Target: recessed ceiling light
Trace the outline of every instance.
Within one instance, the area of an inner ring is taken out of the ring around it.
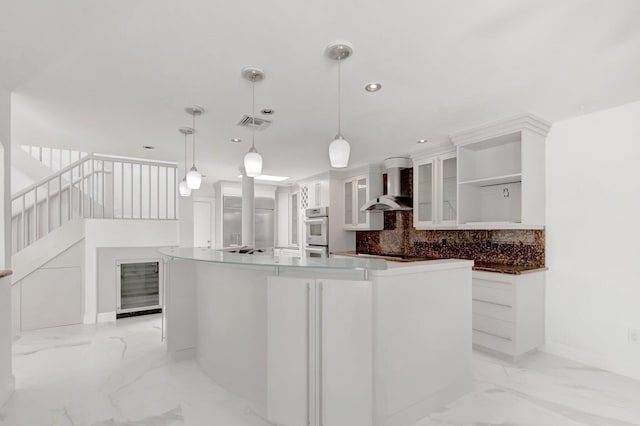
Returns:
[[[422,144],[428,142],[428,140],[426,139],[420,139],[416,141],[418,142],[416,143]]]
[[[142,145],[143,150],[144,149],[151,150],[155,149],[155,147],[150,145]]]
[[[365,90],[369,92],[376,92],[382,89],[382,84],[380,83],[370,83],[365,86]]]
[[[269,108],[265,108],[261,110],[261,113],[265,115],[271,115],[275,113],[275,111],[273,109]]]
[[[234,143],[240,143],[243,141],[239,138],[232,138],[230,141]]]
[[[258,176],[253,179],[259,180],[268,181],[280,182],[289,179],[289,177],[270,175],[269,175],[262,174]],[[242,175],[238,175],[237,178],[242,178]]]

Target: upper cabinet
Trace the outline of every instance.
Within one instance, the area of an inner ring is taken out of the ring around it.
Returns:
[[[458,156],[458,186],[459,208],[458,223],[461,228],[494,229],[544,229],[545,215],[545,139],[551,124],[541,119],[528,114],[523,114],[501,122],[452,135],[452,141],[457,146]]]
[[[378,167],[371,167],[365,172],[356,176],[350,177],[343,181],[344,208],[343,223],[343,229],[348,230],[382,230],[384,227],[384,220],[382,212],[378,211],[361,211],[361,209],[370,198],[377,197],[382,195],[382,176]]]
[[[427,154],[420,157],[414,155],[413,178],[414,227],[418,229],[429,229],[445,227],[456,227],[457,221],[457,161],[455,149],[450,148],[439,154]]]

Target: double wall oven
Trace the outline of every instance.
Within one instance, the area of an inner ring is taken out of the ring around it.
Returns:
[[[328,236],[329,228],[328,207],[318,207],[316,208],[310,208],[305,210],[305,255],[308,257],[328,257],[328,245],[329,241]]]

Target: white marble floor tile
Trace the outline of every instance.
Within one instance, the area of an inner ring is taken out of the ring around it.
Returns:
[[[114,323],[91,326],[72,326],[25,332],[14,345],[14,370],[18,390],[0,410],[0,426],[164,426],[179,425],[202,426],[261,426],[270,424],[252,412],[247,404],[220,388],[203,373],[194,361],[173,362],[166,354],[164,344],[160,342],[160,316],[149,316],[120,320]],[[640,426],[640,382],[538,352],[516,364],[511,364],[480,353],[473,353],[474,391],[418,422],[415,426]]]

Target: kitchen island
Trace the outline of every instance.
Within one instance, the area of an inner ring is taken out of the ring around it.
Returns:
[[[377,259],[327,259],[223,253],[208,249],[182,248],[160,249],[167,261],[166,329],[168,351],[180,358],[195,356],[200,366],[216,383],[247,401],[250,410],[276,424],[288,426],[334,426],[409,425],[469,391],[471,384],[471,261],[450,259],[407,263],[392,263]]]

